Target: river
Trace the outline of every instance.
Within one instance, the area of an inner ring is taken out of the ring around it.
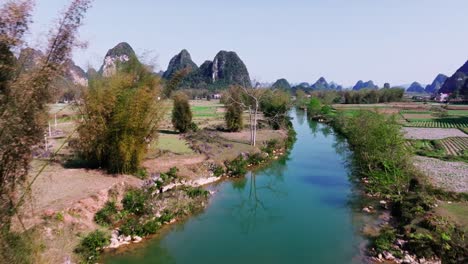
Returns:
[[[140,263],[202,263],[206,264],[227,263],[315,263],[322,264],[361,263],[360,250],[364,240],[359,234],[360,223],[358,213],[353,210],[350,202],[353,198],[353,186],[349,180],[349,170],[346,165],[343,145],[330,127],[308,120],[302,112],[292,111],[293,124],[297,134],[297,140],[288,155],[274,162],[266,168],[249,174],[243,179],[223,182],[209,187],[217,192],[210,200],[208,207],[201,213],[171,227],[142,246],[114,255],[105,257],[104,262],[113,264]]]

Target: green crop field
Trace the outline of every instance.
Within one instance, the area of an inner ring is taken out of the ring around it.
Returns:
[[[403,125],[410,127],[415,127],[438,128],[458,128],[462,129],[468,127],[468,119],[467,115],[462,117],[451,117],[443,118],[421,119],[410,119]]]

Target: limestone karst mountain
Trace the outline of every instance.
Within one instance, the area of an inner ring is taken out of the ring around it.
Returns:
[[[121,42],[107,52],[104,58],[104,60],[99,72],[103,76],[109,76],[115,73],[118,69],[119,65],[121,66],[130,61],[131,58],[136,58],[136,54],[132,47],[126,42]]]
[[[457,70],[452,76],[448,78],[442,86],[439,91],[439,93],[455,94],[462,95],[466,97],[468,97],[468,60],[464,65]]]
[[[426,86],[425,88],[425,92],[428,93],[432,94],[438,92],[438,91],[443,85],[448,78],[446,75],[442,74],[438,74],[432,83]]]

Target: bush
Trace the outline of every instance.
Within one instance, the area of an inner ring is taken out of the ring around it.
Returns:
[[[236,132],[242,130],[243,126],[243,107],[241,103],[242,101],[242,95],[241,97],[242,92],[239,87],[230,87],[228,91],[223,98],[225,102],[226,108],[225,118],[227,130],[232,132]]]
[[[147,193],[143,190],[139,189],[135,189],[128,191],[125,195],[122,201],[123,206],[124,210],[125,210],[136,215],[143,215],[148,213],[149,209],[147,204],[149,197]]]
[[[279,141],[276,139],[272,139],[268,141],[267,141],[265,145],[265,146],[262,147],[262,151],[270,155],[272,155],[274,150],[276,150],[279,146]]]
[[[83,257],[85,263],[95,263],[103,247],[107,245],[109,242],[110,237],[105,233],[99,230],[90,233],[85,237],[81,241],[79,245],[75,251]]]
[[[184,133],[190,130],[192,123],[192,112],[189,105],[188,98],[186,94],[182,92],[177,92],[173,97],[174,104],[172,112],[172,123],[175,129],[179,131],[180,133]]]
[[[245,175],[247,172],[247,161],[243,158],[242,154],[235,159],[230,162],[226,162],[226,165],[227,171],[230,176],[237,177]]]
[[[145,235],[143,223],[142,225],[139,221],[138,218],[132,217],[130,216],[125,219],[119,228],[122,233],[123,234],[127,236],[132,236],[134,235],[141,236]]]
[[[253,153],[248,156],[247,163],[253,165],[260,165],[264,160],[264,159],[261,153]]]
[[[133,57],[113,75],[109,77],[97,77],[90,79],[88,87],[84,96],[84,102],[80,106],[80,111],[84,117],[78,128],[79,139],[76,148],[82,158],[92,163],[96,161],[102,167],[107,169],[108,173],[122,173],[133,174],[140,168],[140,164],[147,150],[148,141],[156,137],[156,130],[163,113],[160,101],[154,99],[160,96],[160,80],[150,72],[145,65],[141,64],[136,57]]]
[[[94,217],[94,221],[99,224],[104,226],[113,225],[118,214],[118,211],[116,205],[114,201],[108,201],[101,210],[100,210],[96,213]]]
[[[225,172],[222,166],[218,165],[215,165],[214,170],[213,168],[213,173],[215,177],[219,177],[222,176]]]
[[[373,244],[378,252],[380,253],[384,251],[388,251],[391,249],[394,242],[396,238],[396,235],[395,230],[389,227],[386,227],[381,230],[379,235],[373,239]]]
[[[135,176],[140,179],[146,179],[148,177],[148,173],[145,168],[140,168],[134,173],[134,177]]]
[[[4,260],[4,263],[33,263],[33,253],[34,241],[29,237],[29,232],[20,234],[19,233],[4,231],[0,231],[0,262]]]
[[[143,232],[145,235],[154,234],[159,230],[160,226],[161,225],[159,221],[155,220],[149,220],[151,221],[147,221],[143,226]]]
[[[190,127],[190,131],[196,132],[199,131],[199,127],[198,126],[195,122],[191,122]]]
[[[162,213],[162,214],[160,218],[159,219],[160,222],[163,223],[170,222],[174,217],[174,216],[170,211],[166,210]]]
[[[209,194],[209,192],[201,187],[186,187],[186,189],[185,190],[187,195],[191,198],[200,197],[200,196],[207,197]]]

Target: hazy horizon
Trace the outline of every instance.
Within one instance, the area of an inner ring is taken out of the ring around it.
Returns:
[[[178,0],[169,2],[142,0],[132,5],[127,1],[96,0],[88,13],[80,32],[80,40],[88,42],[88,49],[74,51],[74,61],[84,69],[88,65],[99,68],[107,50],[124,41],[129,43],[139,55],[145,54],[149,61],[156,58],[157,65],[156,70],[166,70],[169,60],[182,49],[187,49],[198,66],[206,60],[212,60],[219,50],[235,50],[248,68],[251,78],[263,82],[272,82],[280,78],[285,78],[292,83],[314,82],[321,76],[347,87],[353,85],[359,80],[372,80],[381,86],[387,81],[393,85],[408,84],[415,81],[428,85],[439,72],[451,76],[467,59],[468,35],[460,31],[468,22],[465,10],[468,10],[468,1],[458,0],[441,1],[403,0],[383,1],[355,0],[308,1],[304,0],[274,1],[259,0],[253,1],[239,0],[227,3],[213,0],[202,0],[198,1]],[[34,11],[30,37],[33,46],[41,46],[45,43],[48,30],[69,1],[65,0],[38,0]]]

